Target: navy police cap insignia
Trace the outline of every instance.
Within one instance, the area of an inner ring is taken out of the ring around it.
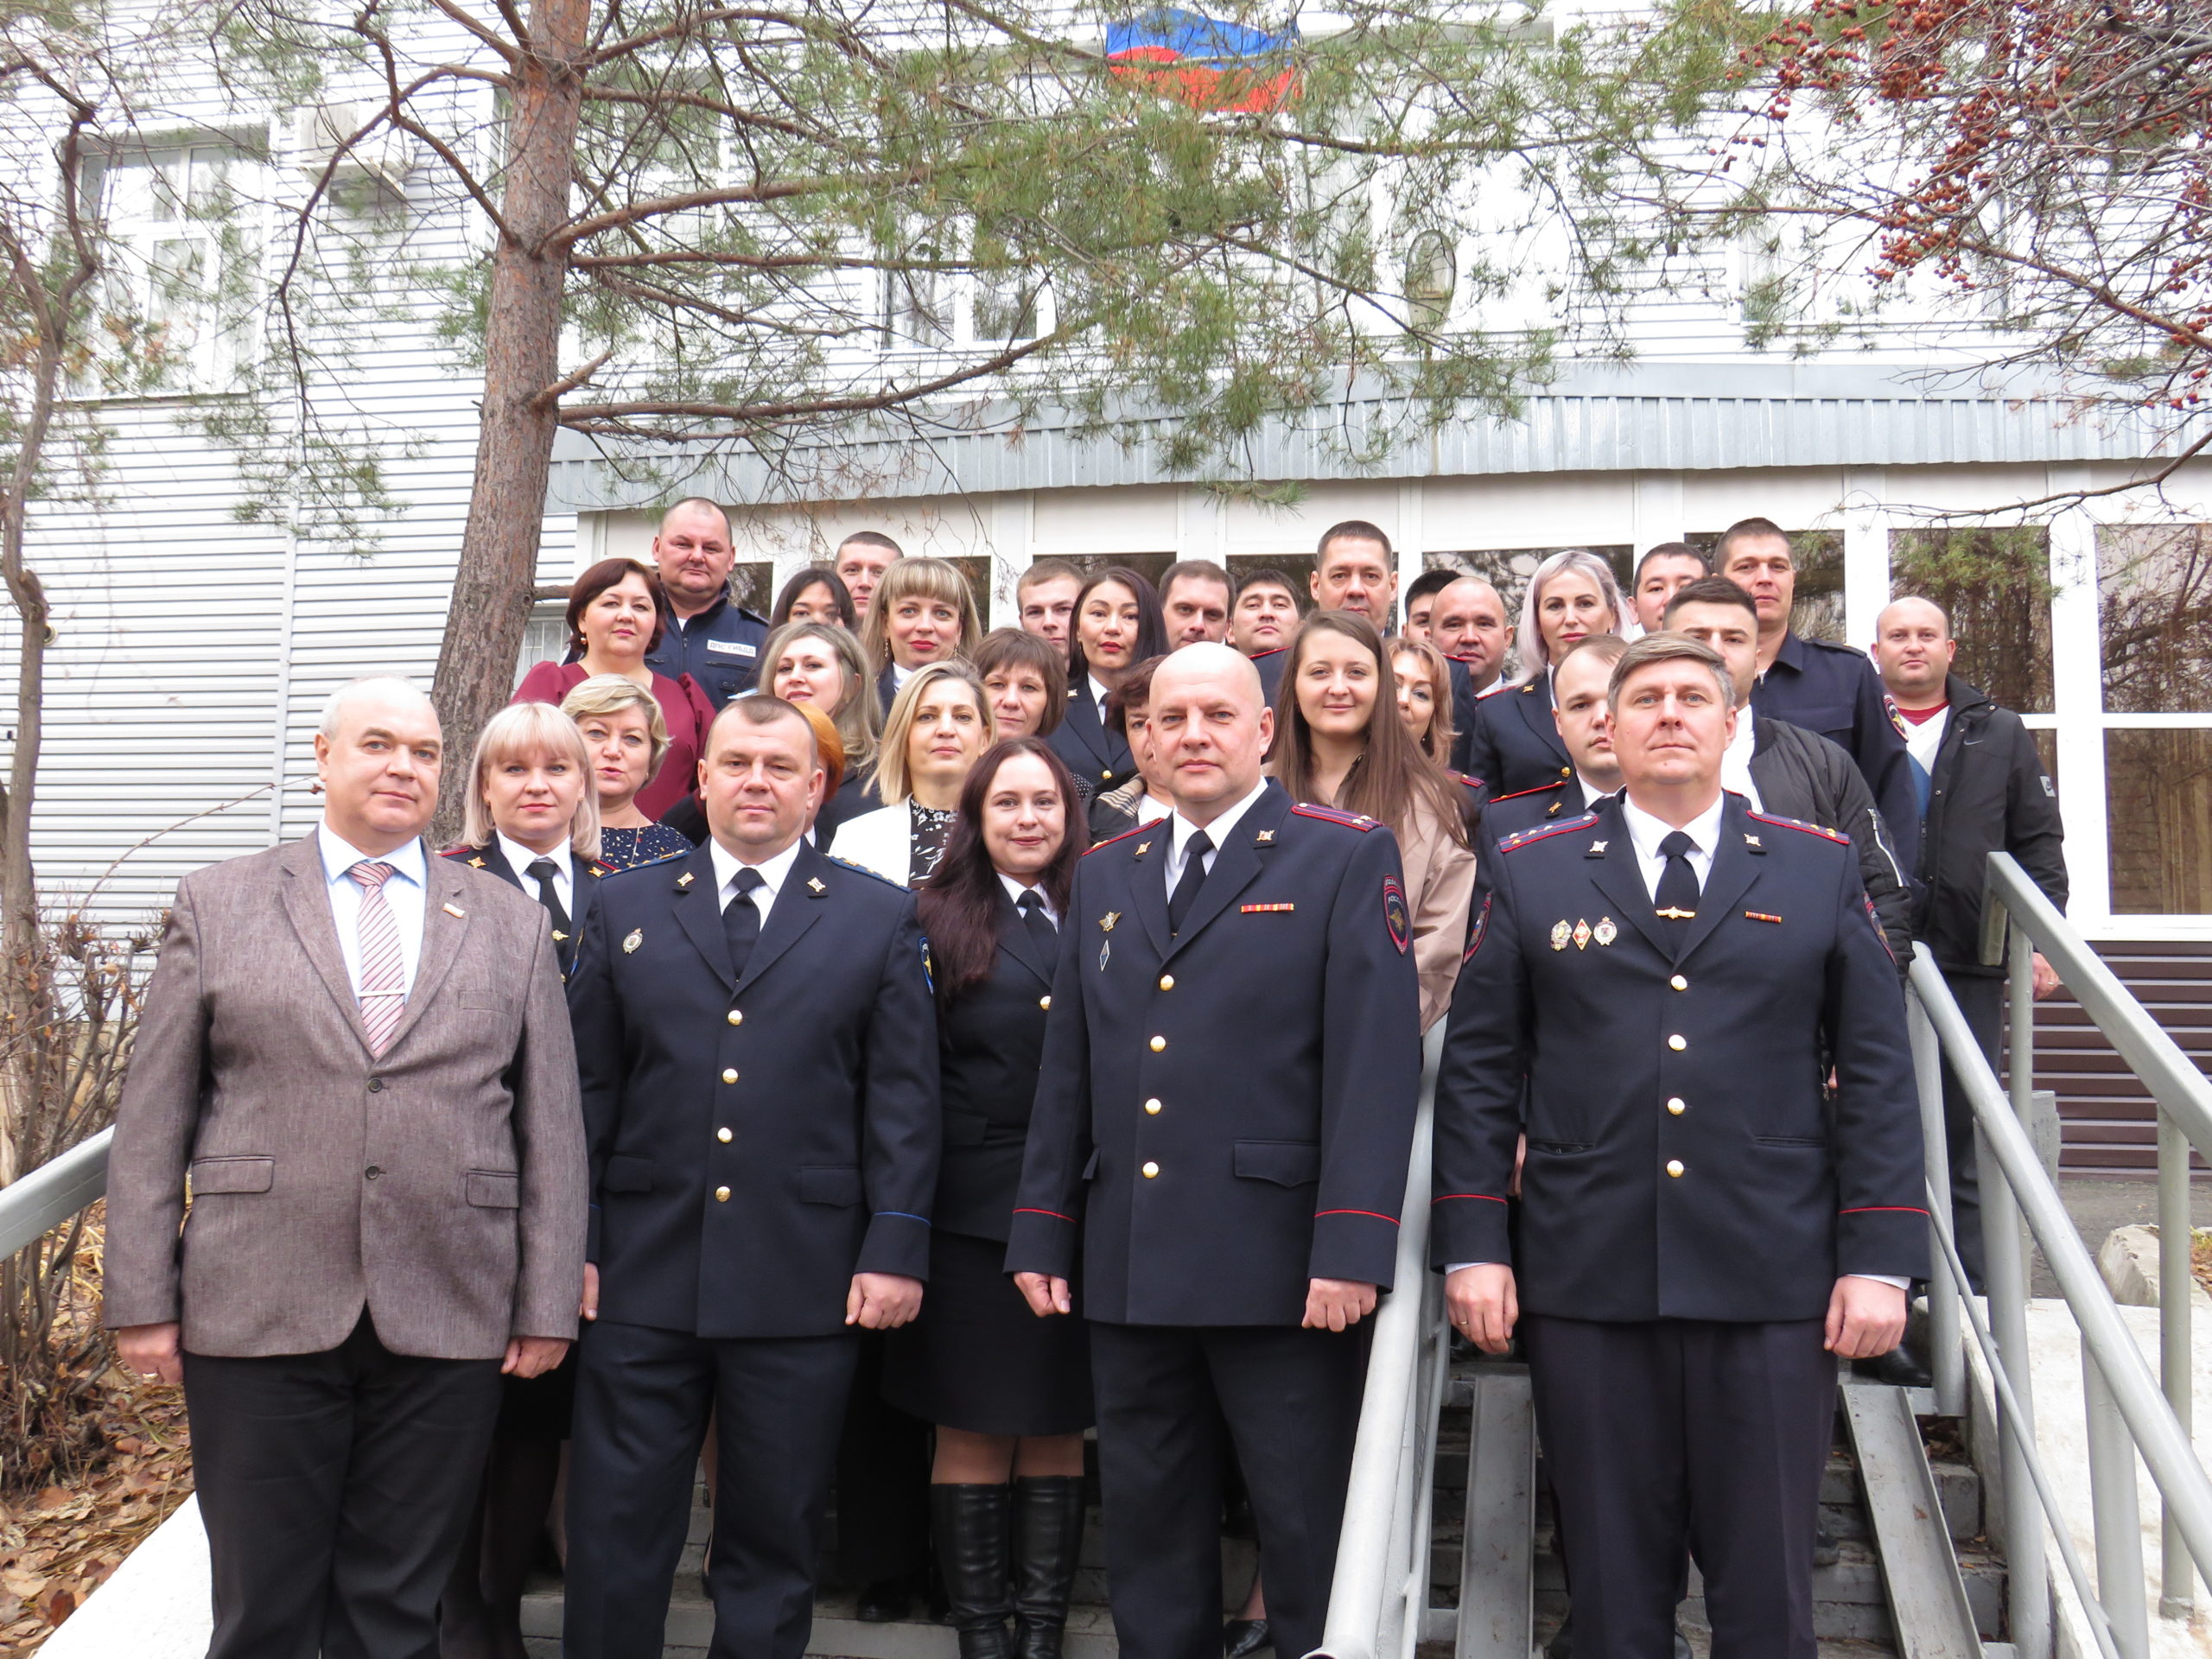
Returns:
[[[1409,914],[1402,886],[1395,875],[1386,876],[1383,887],[1383,909],[1386,924],[1394,945],[1401,955],[1404,955],[1410,946],[1412,933]]]

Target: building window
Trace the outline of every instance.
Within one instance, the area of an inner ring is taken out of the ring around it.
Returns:
[[[2108,729],[2106,734],[2107,811],[2112,911],[2114,914],[2177,915],[2212,912],[2212,728],[2188,729]]]
[[[232,145],[208,144],[130,150],[99,158],[86,168],[85,188],[114,250],[101,295],[103,334],[110,343],[86,368],[79,388],[86,396],[162,395],[233,390],[253,356],[259,294],[260,224],[252,202],[251,176],[260,167]]]
[[[545,662],[560,663],[568,659],[569,637],[565,617],[567,601],[564,595],[534,602],[526,625],[516,671],[517,683],[534,666]]]
[[[2045,526],[2015,528],[1916,529],[1895,532],[1891,538],[1891,596],[1926,598],[1941,607],[1949,617],[1957,649],[1953,671],[2004,706],[2021,713],[2049,713],[2054,709],[2049,536]]]
[[[2117,914],[2199,914],[2212,911],[2212,720],[2190,717],[2212,715],[2212,527],[2196,524],[2102,526],[2097,531],[2101,662],[2106,725],[2107,801],[2112,911]]]

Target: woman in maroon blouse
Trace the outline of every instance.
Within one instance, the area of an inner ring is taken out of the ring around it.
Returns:
[[[511,701],[561,702],[578,683],[594,675],[617,675],[651,690],[660,708],[670,743],[658,772],[636,797],[636,806],[653,821],[696,789],[698,763],[715,712],[712,704],[689,675],[672,680],[647,667],[645,658],[660,640],[667,618],[667,604],[658,576],[645,566],[625,557],[598,562],[582,574],[571,588],[566,612],[573,662],[537,664],[526,674]]]

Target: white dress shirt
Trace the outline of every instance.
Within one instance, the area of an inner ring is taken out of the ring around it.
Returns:
[[[1033,893],[1037,896],[1046,917],[1057,929],[1060,925],[1060,917],[1041,882],[1033,887],[1026,886],[1014,878],[999,871],[999,878],[1010,899],[1018,907],[1023,896]]]
[[[1136,824],[1139,827],[1169,817],[1174,810],[1173,801],[1156,797],[1147,791],[1139,798],[1135,809]]]
[[[1750,766],[1756,745],[1756,720],[1751,709],[1747,706],[1738,709],[1736,735],[1723,753],[1721,763],[1721,784],[1723,790],[1742,795],[1755,811],[1765,810]]]
[[[540,898],[537,881],[527,873],[529,865],[540,858],[550,859],[555,867],[553,887],[563,912],[573,918],[575,913],[574,869],[571,846],[566,839],[551,852],[541,854],[533,851],[496,830],[494,838],[509,865],[524,884],[523,891],[534,899]]]
[[[709,846],[717,885],[717,911],[724,911],[735,894],[733,884],[740,870],[749,868],[756,870],[764,883],[751,896],[764,925],[783,886],[788,879],[804,841],[796,841],[783,851],[758,864],[746,864],[727,851],[718,840],[709,839]]]
[[[394,868],[381,890],[396,925],[403,957],[404,982],[410,990],[421,955],[425,921],[427,855],[419,837],[372,860],[323,824],[318,824],[317,837],[338,938],[349,981],[358,999],[362,986],[359,921],[363,889],[348,874],[354,865],[364,861],[385,862]]]
[[[1659,845],[1675,828],[1637,807],[1624,793],[1621,802],[1623,816],[1646,888],[1656,898],[1657,884],[1668,861]],[[1713,804],[1681,829],[1694,844],[1687,858],[1701,893],[1712,868],[1726,795],[1716,798]]]
[[[1236,824],[1268,786],[1264,778],[1257,786],[1204,827],[1215,849],[1206,855],[1203,868],[1209,874],[1217,851],[1233,832]],[[1170,842],[1165,870],[1166,890],[1173,894],[1183,876],[1189,839],[1202,827],[1191,823],[1179,810],[1170,815]]]
[[[1106,701],[1109,694],[1109,689],[1093,674],[1086,677],[1089,695],[1093,707],[1098,715],[1102,727],[1106,725]]]
[[[918,668],[903,667],[893,661],[891,664],[893,679],[894,690],[902,690],[909,679],[918,671]]]

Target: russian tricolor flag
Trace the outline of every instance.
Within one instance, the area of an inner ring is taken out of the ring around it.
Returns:
[[[1296,70],[1285,60],[1300,37],[1294,22],[1280,33],[1268,33],[1180,10],[1160,9],[1133,20],[1109,24],[1106,54],[1118,74],[1139,80],[1196,107],[1240,112],[1265,112],[1281,106],[1295,84]]]

